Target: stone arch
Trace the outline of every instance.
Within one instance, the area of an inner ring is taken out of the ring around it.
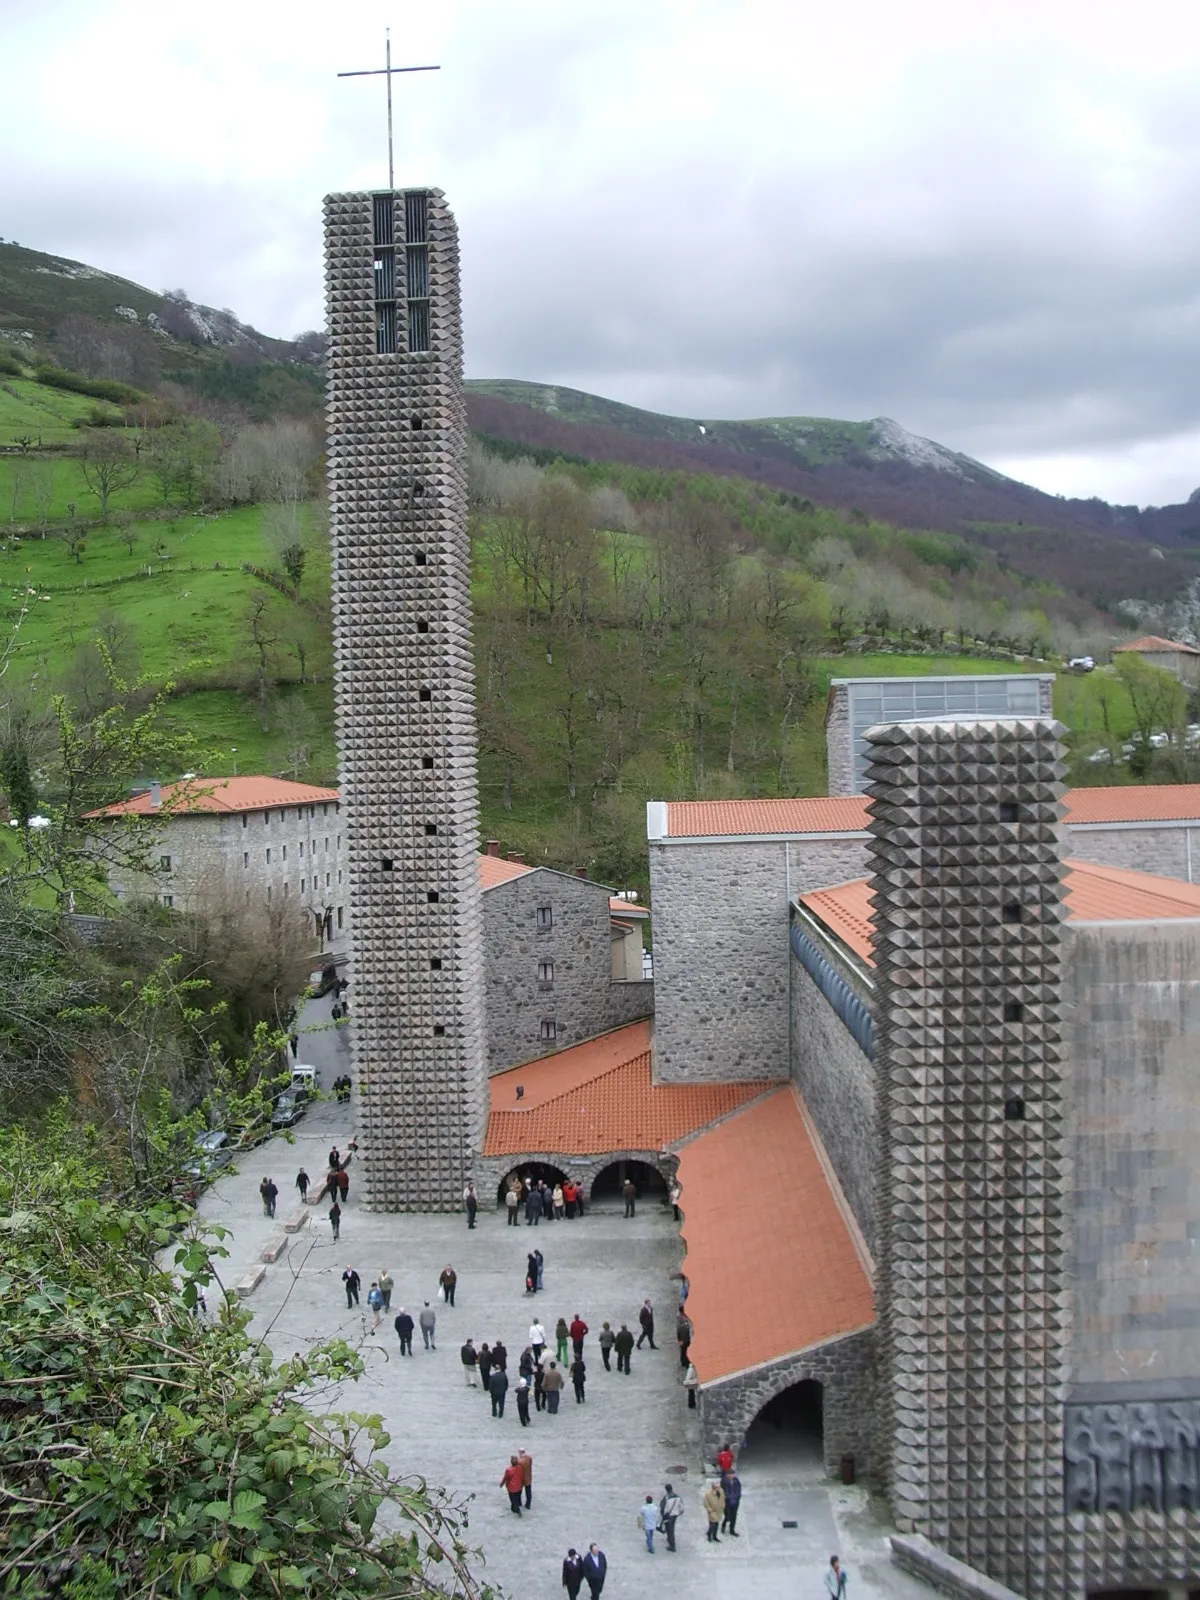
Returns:
[[[564,1168],[552,1162],[539,1159],[516,1161],[499,1179],[496,1194],[497,1208],[504,1209],[506,1204],[506,1193],[511,1175],[514,1171],[522,1180],[527,1176],[531,1177],[535,1182],[540,1178],[552,1188],[557,1183],[564,1183],[568,1174]]]
[[[610,1159],[598,1165],[588,1181],[589,1198],[593,1204],[598,1200],[619,1199],[625,1176],[631,1177],[638,1191],[638,1200],[653,1204],[665,1200],[669,1192],[674,1175],[675,1162],[671,1158],[630,1155]]]

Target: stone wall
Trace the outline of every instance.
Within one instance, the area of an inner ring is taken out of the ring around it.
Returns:
[[[817,836],[798,842],[756,839],[725,842],[675,841],[650,844],[651,895],[655,932],[655,1073],[659,1082],[783,1078],[789,1075],[788,1017],[789,951],[788,885],[795,894],[862,875],[866,836]]]
[[[738,1442],[758,1414],[771,1399],[793,1385],[809,1379],[821,1383],[823,1391],[823,1446],[826,1471],[831,1475],[838,1473],[842,1454],[854,1454],[857,1474],[865,1474],[871,1470],[872,1431],[875,1405],[874,1329],[865,1329],[701,1387],[699,1397],[702,1448],[705,1461],[712,1461],[724,1441]]]
[[[554,1168],[577,1183],[582,1183],[589,1198],[596,1179],[607,1169],[622,1161],[639,1162],[658,1170],[669,1190],[678,1168],[678,1158],[659,1150],[616,1150],[599,1154],[567,1154],[560,1151],[530,1151],[519,1155],[489,1156],[477,1159],[473,1171],[481,1208],[489,1208],[496,1203],[499,1185],[509,1173],[537,1163]],[[658,1197],[650,1196],[647,1203],[660,1204]]]
[[[1190,882],[1200,874],[1200,828],[1192,829],[1172,823],[1151,823],[1137,828],[1079,824],[1063,827],[1063,856],[1102,865],[1172,877]]]
[[[486,971],[488,1070],[492,1074],[654,1014],[654,983],[649,980],[615,983],[611,977],[612,960],[610,890],[603,885],[542,868],[488,889],[483,896],[484,954]],[[539,981],[539,965],[553,962],[553,982]],[[555,1039],[541,1038],[542,1022],[553,1018]],[[538,910],[549,911],[549,927],[539,927]]]
[[[827,793],[831,796],[853,795],[857,792],[853,767],[853,749],[849,710],[849,699],[845,686],[834,686],[830,691],[825,723],[827,760],[828,766]]]
[[[870,1251],[875,1249],[875,1188],[878,1156],[874,1068],[799,961],[793,955],[791,985],[791,1071]]]

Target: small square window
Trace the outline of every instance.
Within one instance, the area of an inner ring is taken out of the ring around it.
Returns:
[[[1012,1000],[1004,1002],[1003,1013],[1003,1020],[1007,1023],[1021,1022],[1023,1015],[1023,1006],[1021,1002]]]
[[[1001,801],[999,807],[999,820],[1003,823],[1016,823],[1018,819],[1018,804],[1013,801]]]
[[[430,969],[434,971],[438,971],[442,970],[442,959],[437,957],[430,958]]]
[[[430,756],[424,756],[422,759],[422,768],[425,770],[432,770],[434,765],[434,759]]]
[[[435,1037],[441,1037],[445,1035],[445,1026],[438,1024],[433,1026],[432,1032]]]
[[[539,931],[548,931],[553,927],[552,906],[539,906],[536,910],[536,926]]]
[[[1025,1102],[1020,1096],[1013,1096],[1006,1100],[1004,1108],[1005,1121],[1018,1121],[1025,1120]]]
[[[429,823],[424,824],[424,831],[426,836],[437,836],[438,832],[437,824]]]
[[[385,872],[390,872],[394,870],[394,863],[393,858],[385,857],[381,859],[381,870]]]
[[[419,701],[424,702],[430,702],[432,699],[432,691],[428,688],[421,688],[419,691]]]
[[[162,905],[169,908],[173,906],[173,896],[169,894],[164,894],[162,897]]]
[[[1020,924],[1022,920],[1022,906],[1017,902],[1005,902],[1002,908],[1002,921],[1006,924]]]
[[[160,868],[165,871],[169,871],[171,867],[171,855],[164,854],[160,856]]]
[[[542,1018],[540,1024],[540,1039],[546,1041],[553,1041],[556,1037],[556,1022],[554,1018]]]
[[[546,984],[552,984],[554,980],[554,961],[542,961],[538,963],[538,982]]]
[[[427,558],[426,553],[422,550],[415,551],[414,560],[416,565],[423,566],[427,564]]]
[[[427,893],[427,902],[430,904],[435,904],[439,902],[439,892],[435,890],[429,890]]]
[[[429,624],[427,620],[423,619],[418,619],[416,626],[416,631],[420,634],[428,634],[429,630]]]

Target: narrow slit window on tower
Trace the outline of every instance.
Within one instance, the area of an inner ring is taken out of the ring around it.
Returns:
[[[434,823],[425,823],[424,828],[425,836],[437,836],[438,832],[438,826]]]
[[[541,931],[547,931],[551,929],[553,924],[552,906],[538,906],[536,910],[536,928]]]
[[[439,903],[439,892],[435,890],[427,891],[427,903],[434,904]]]
[[[419,416],[413,415],[410,420],[410,426],[415,431],[419,431],[423,429],[424,425],[423,419]]]
[[[390,246],[394,244],[394,207],[393,194],[389,193],[376,193],[373,197],[373,240],[376,246]]]
[[[1019,820],[1018,813],[1018,804],[1014,801],[1001,801],[999,805],[999,820],[1003,823],[1015,823]]]
[[[1002,912],[1002,921],[1006,924],[1019,924],[1023,921],[1021,905],[1017,902],[1012,901],[1003,903]]]
[[[1008,1022],[1020,1022],[1023,1017],[1023,1005],[1020,1001],[1011,1000],[1004,1002],[1003,1013],[1003,1021]]]
[[[408,306],[408,344],[410,353],[421,353],[428,352],[430,345],[430,327],[429,304],[427,300],[412,300]]]
[[[397,294],[393,196],[388,193],[373,196],[373,239],[375,247],[373,267],[377,353],[395,353],[397,349]]]
[[[423,566],[427,564],[427,556],[425,551],[421,550],[417,550],[414,554],[414,561],[416,565]]]
[[[406,287],[409,300],[427,300],[429,296],[429,267],[428,246],[409,244],[406,251]]]
[[[376,305],[376,353],[395,353],[397,348],[396,337],[396,307],[394,302],[383,302]]]
[[[428,243],[428,193],[421,191],[412,191],[405,194],[405,237],[408,243]]]
[[[421,688],[419,691],[419,700],[422,702],[428,702],[432,700],[432,691],[428,688]]]
[[[544,984],[552,984],[554,980],[554,961],[542,961],[538,963],[538,982]]]
[[[422,618],[417,620],[416,627],[417,632],[421,634],[427,634],[429,631],[429,623],[427,619]]]

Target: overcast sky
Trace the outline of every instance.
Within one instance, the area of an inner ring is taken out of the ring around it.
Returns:
[[[443,187],[459,218],[463,241],[468,375],[541,379],[692,417],[887,416],[1049,490],[1161,505],[1200,487],[1200,6],[1185,0],[664,0],[442,0],[422,6],[362,0],[211,0],[185,7],[131,0],[0,0],[0,235],[232,310],[268,333],[289,335],[322,323],[320,201],[325,192],[387,183],[383,81],[336,79],[337,70],[380,65],[388,23],[397,61],[443,68],[397,81],[397,181]]]

